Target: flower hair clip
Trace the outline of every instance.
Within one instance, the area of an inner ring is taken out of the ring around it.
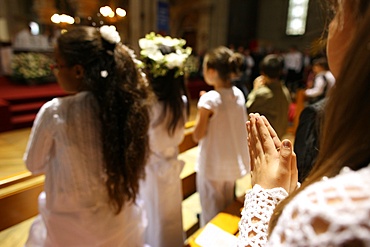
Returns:
[[[101,77],[104,78],[105,78],[109,75],[107,71],[106,70],[102,70],[100,73]]]
[[[116,27],[112,25],[108,26],[109,25],[105,25],[99,28],[100,32],[100,33],[103,39],[112,44],[116,44],[120,42],[121,40],[119,33],[116,31]]]

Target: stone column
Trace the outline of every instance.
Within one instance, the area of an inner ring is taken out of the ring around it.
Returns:
[[[135,50],[139,55],[139,51],[138,40],[145,36],[145,34],[151,31],[156,31],[156,24],[157,18],[156,20],[157,6],[157,0],[150,0],[152,1],[144,0],[130,0],[129,5],[129,11],[128,15],[130,19],[129,22],[129,38],[128,42],[129,46]]]
[[[51,16],[57,12],[54,1],[44,0],[34,0],[33,8],[36,13],[37,13],[38,19],[41,24],[52,24],[51,20]]]
[[[211,15],[210,38],[210,48],[212,48],[216,47],[220,45],[224,45],[227,46],[228,24],[229,2],[229,0],[214,0],[213,3],[211,10]]]

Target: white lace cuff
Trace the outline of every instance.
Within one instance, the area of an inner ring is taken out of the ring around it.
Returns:
[[[263,246],[267,243],[268,226],[271,216],[276,205],[288,195],[285,189],[282,188],[264,189],[257,184],[249,191],[248,191],[245,197],[244,207],[242,211],[242,217],[239,223],[239,229],[238,246]]]

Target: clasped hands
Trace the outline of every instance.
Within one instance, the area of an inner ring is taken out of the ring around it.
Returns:
[[[251,163],[251,178],[252,186],[258,184],[265,189],[270,189],[278,187],[283,187],[289,194],[297,188],[298,172],[296,162],[296,158],[291,141],[286,139],[281,142],[275,131],[265,117],[258,114],[249,114],[249,120],[247,123],[248,137],[248,141]]]

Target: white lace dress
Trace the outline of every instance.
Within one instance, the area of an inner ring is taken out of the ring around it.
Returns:
[[[238,238],[238,246],[360,246],[370,246],[370,165],[358,171],[352,171],[348,168],[344,168],[339,175],[333,178],[323,180],[313,184],[305,189],[294,198],[285,208],[269,238],[268,237],[268,224],[274,209],[277,204],[289,194],[283,188],[277,188],[266,190],[257,185],[246,194],[244,208],[242,212],[242,218],[239,224],[240,234]]]

